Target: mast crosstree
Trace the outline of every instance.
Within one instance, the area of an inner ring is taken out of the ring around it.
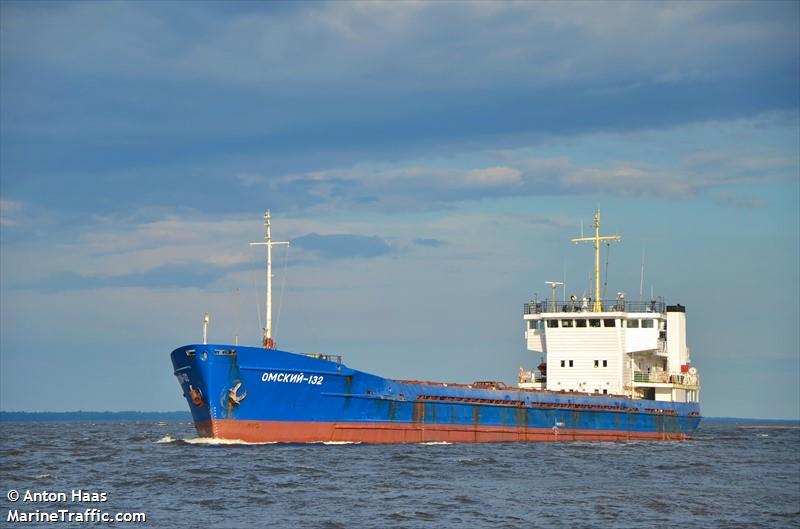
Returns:
[[[603,241],[617,241],[621,240],[621,236],[617,235],[605,236],[601,236],[599,231],[600,225],[600,212],[598,208],[595,213],[593,226],[595,230],[595,237],[584,237],[573,239],[571,241],[577,244],[583,242],[593,242],[595,253],[595,265],[594,269],[595,275],[595,293],[592,312],[602,312],[602,305],[600,297],[600,243]]]
[[[272,246],[277,245],[289,245],[289,241],[272,241],[271,234],[271,217],[269,208],[264,215],[265,235],[264,242],[251,242],[249,246],[265,246],[267,251],[266,262],[266,280],[267,284],[266,297],[266,317],[265,326],[263,330],[263,338],[262,343],[265,349],[275,349],[275,343],[273,338],[272,321]]]

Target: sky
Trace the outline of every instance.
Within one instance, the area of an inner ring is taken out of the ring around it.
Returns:
[[[570,244],[601,210],[603,232],[623,236],[602,255],[609,298],[624,291],[628,299],[657,297],[686,305],[688,342],[701,377],[703,415],[800,419],[800,5],[796,2],[301,2],[1,2],[0,7],[0,410],[185,410],[169,357],[171,349],[201,340],[203,313],[211,313],[210,341],[258,344],[264,315],[264,251],[247,245],[263,237],[263,211],[271,208],[274,238],[293,242],[275,253],[275,333],[280,349],[341,354],[348,366],[395,378],[455,381],[498,380],[514,383],[519,366],[535,367],[541,357],[525,349],[522,303],[550,295],[545,280],[565,281],[567,295],[591,293],[592,247]]]

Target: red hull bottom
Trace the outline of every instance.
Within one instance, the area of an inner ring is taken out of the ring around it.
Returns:
[[[468,442],[544,442],[567,441],[617,441],[640,440],[682,440],[690,438],[687,434],[662,432],[634,432],[610,430],[583,430],[478,426],[379,423],[341,423],[274,421],[255,421],[222,419],[196,423],[196,428],[200,436],[248,442],[275,442],[298,443],[321,442],[346,442],[380,444],[439,442],[463,443]]]

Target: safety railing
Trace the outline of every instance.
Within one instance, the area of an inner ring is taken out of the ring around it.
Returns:
[[[595,304],[591,300],[559,301],[544,300],[542,301],[532,301],[524,304],[524,314],[533,314],[559,312],[592,312]],[[664,313],[667,305],[661,301],[631,301],[616,299],[614,300],[603,300],[600,302],[601,306],[601,312],[622,312],[645,313],[649,312],[658,313]]]
[[[541,383],[546,382],[546,375],[544,375],[540,372],[531,370],[529,371],[521,370],[518,376],[518,383]]]
[[[666,383],[693,386],[699,385],[699,376],[695,373],[670,373],[663,371],[656,371],[648,372],[634,371],[634,382],[645,383]]]
[[[340,364],[342,363],[343,356],[341,355],[328,354],[312,353],[303,353],[303,355],[309,357],[328,361]]]

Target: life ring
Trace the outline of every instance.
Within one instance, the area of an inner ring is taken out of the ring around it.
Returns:
[[[693,367],[690,367],[688,371],[689,374],[692,375],[696,375],[697,373],[697,368]]]

